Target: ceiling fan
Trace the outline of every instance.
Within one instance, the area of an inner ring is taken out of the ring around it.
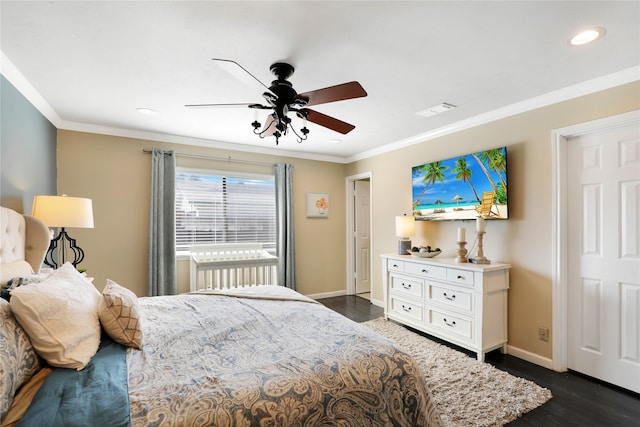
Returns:
[[[257,110],[272,110],[263,126],[256,120],[251,124],[254,132],[262,138],[269,136],[275,136],[277,146],[280,136],[286,136],[289,129],[296,135],[299,143],[306,139],[310,131],[306,126],[307,121],[317,124],[343,134],[349,133],[355,126],[335,118],[308,108],[310,106],[367,96],[366,92],[358,82],[354,81],[303,93],[297,93],[292,84],[287,79],[294,73],[294,67],[288,63],[278,62],[271,65],[270,70],[276,76],[276,80],[272,81],[271,86],[267,86],[259,80],[237,62],[231,60],[212,58],[235,75],[239,68],[242,73],[261,84],[266,90],[262,95],[267,105],[256,103],[224,104],[189,104],[184,106],[190,108],[225,107],[245,106]],[[293,128],[289,113],[293,113],[305,122],[299,133]]]

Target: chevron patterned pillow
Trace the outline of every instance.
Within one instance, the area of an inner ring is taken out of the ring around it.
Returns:
[[[141,311],[138,304],[136,295],[128,289],[108,279],[102,294],[102,298],[99,307],[99,318],[103,328],[108,335],[115,341],[126,346],[141,349],[142,345]]]

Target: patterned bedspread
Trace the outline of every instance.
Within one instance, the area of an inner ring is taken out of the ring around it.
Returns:
[[[365,327],[349,320],[319,304],[310,302],[216,295],[185,294],[180,296],[144,298],[139,300],[145,314],[143,351],[129,350],[127,354],[132,426],[410,426],[439,425],[439,420],[420,371],[414,361],[385,338]]]

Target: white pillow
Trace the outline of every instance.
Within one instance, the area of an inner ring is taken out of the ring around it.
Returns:
[[[80,370],[84,368],[96,352],[100,342],[101,331],[98,315],[98,310],[101,294],[86,277],[81,274],[69,263],[65,263],[62,267],[54,271],[42,282],[19,287],[12,291],[10,305],[15,317],[29,336],[34,347],[40,356],[53,366]]]
[[[120,344],[138,349],[142,348],[142,318],[136,295],[131,291],[108,279],[107,284],[103,290],[99,308],[99,318],[103,328],[112,339]]]

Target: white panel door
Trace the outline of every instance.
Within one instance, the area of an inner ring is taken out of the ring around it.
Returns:
[[[571,138],[568,142],[568,197],[568,250],[567,257],[568,289],[568,368],[640,393],[640,128],[634,126]]]
[[[370,181],[355,181],[355,222],[354,226],[355,242],[355,270],[356,294],[368,293],[371,292],[371,279],[370,275],[371,269],[371,243],[370,228],[371,224],[370,213]]]

